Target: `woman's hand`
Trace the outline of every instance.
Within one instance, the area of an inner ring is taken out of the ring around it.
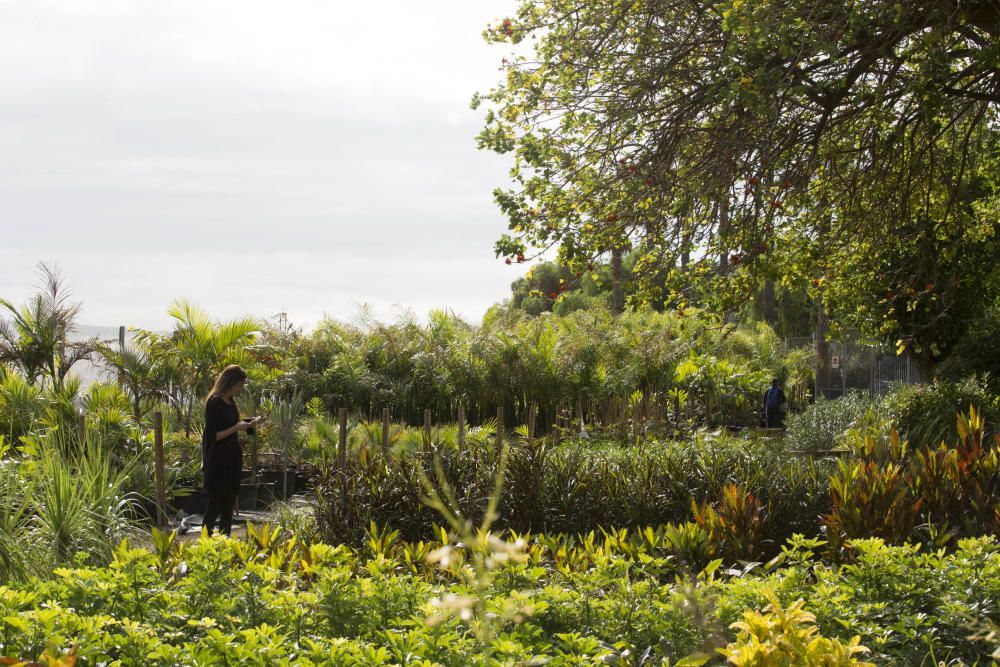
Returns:
[[[246,431],[255,427],[264,417],[258,416],[251,419],[243,420],[237,423],[236,428],[240,431]]]

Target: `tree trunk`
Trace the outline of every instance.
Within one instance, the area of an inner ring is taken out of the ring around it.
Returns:
[[[829,346],[826,338],[829,328],[829,321],[822,300],[822,293],[816,299],[817,313],[815,337],[816,371],[816,397],[823,395],[829,398],[829,391],[831,383],[831,358]]]
[[[763,316],[766,323],[777,331],[778,321],[774,281],[769,279],[764,282],[761,295],[763,310]]]
[[[189,398],[187,407],[184,419],[185,429],[185,437],[190,438],[191,433],[192,413],[193,415],[194,397]]]
[[[727,271],[729,267],[729,262],[727,238],[730,230],[729,207],[729,202],[728,197],[723,194],[720,198],[718,209],[719,249],[720,249],[719,262],[719,272],[723,273]]]
[[[612,299],[612,311],[615,316],[622,314],[624,310],[623,280],[622,273],[622,251],[616,248],[612,252],[612,278],[613,282]]]
[[[690,262],[690,250],[692,242],[692,236],[691,232],[685,232],[682,241],[682,249],[680,259],[682,272],[686,273]]]
[[[823,289],[821,285],[816,298],[816,307],[817,311],[815,332],[814,334],[816,362],[814,398],[818,398],[821,394],[828,395],[831,382],[831,356],[827,338],[829,327],[829,320],[823,302]],[[830,218],[828,214],[822,218],[818,233],[818,240],[822,250],[829,232]],[[827,203],[824,199],[820,205],[825,209]]]

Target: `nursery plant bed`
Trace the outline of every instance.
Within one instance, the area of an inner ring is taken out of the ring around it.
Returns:
[[[851,451],[847,449],[824,449],[822,450],[788,450],[789,454],[797,456],[826,457],[842,457],[850,455]]]

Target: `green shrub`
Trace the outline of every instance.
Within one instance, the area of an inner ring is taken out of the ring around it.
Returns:
[[[801,598],[784,610],[777,598],[772,598],[771,603],[763,613],[746,611],[742,620],[732,625],[739,631],[734,642],[719,651],[733,667],[876,667],[872,664],[855,659],[855,655],[869,653],[868,649],[860,644],[860,639],[857,635],[845,644],[839,640],[826,638],[819,634],[814,624],[816,616],[804,610],[805,602]]]
[[[273,522],[278,526],[309,541],[315,541],[318,537],[318,531],[316,523],[316,517],[313,505],[305,497],[297,496],[285,501],[275,502],[269,509]]]
[[[831,400],[820,398],[801,413],[787,415],[786,420],[786,441],[790,449],[811,452],[831,450],[837,447],[848,430],[855,426],[861,421],[868,411],[876,408],[876,402],[861,393],[849,393],[843,397]]]
[[[971,376],[977,376],[983,379],[984,384],[994,393],[1000,393],[1000,356],[996,351],[997,340],[1000,340],[1000,304],[996,304],[979,320],[972,323],[968,331],[959,341],[950,355],[936,370],[938,377],[953,382],[959,382]]]
[[[829,511],[828,479],[834,465],[829,461],[788,456],[779,441],[701,435],[690,442],[650,441],[636,447],[605,441],[573,441],[554,447],[538,440],[532,448],[520,441],[511,448],[502,496],[499,500],[497,526],[517,531],[580,534],[601,529],[628,528],[683,522],[693,519],[692,501],[699,505],[721,503],[727,486],[736,484],[760,504],[762,517],[752,541],[770,553],[794,533],[817,534],[819,517]],[[371,523],[395,527],[406,540],[422,540],[433,536],[438,514],[421,503],[421,470],[427,478],[435,479],[435,455],[462,515],[478,525],[493,487],[498,463],[493,441],[471,438],[465,451],[443,444],[433,453],[417,449],[398,450],[388,457],[349,457],[346,463],[332,466],[319,478],[315,488],[316,517],[320,535],[330,543],[362,544]]]
[[[884,398],[884,409],[904,440],[908,440],[912,446],[923,445],[935,446],[943,441],[952,441],[956,435],[956,414],[967,413],[971,404],[985,418],[988,431],[996,433],[1000,419],[1000,397],[992,393],[981,379],[969,378],[959,382],[937,381],[928,385],[901,386]]]

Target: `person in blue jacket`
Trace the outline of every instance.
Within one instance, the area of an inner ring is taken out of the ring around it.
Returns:
[[[786,400],[785,394],[780,386],[780,380],[776,378],[772,380],[771,386],[765,392],[763,398],[763,403],[765,418],[765,426],[768,428],[781,428],[781,417],[782,405]]]
[[[234,505],[239,492],[242,470],[242,453],[238,433],[252,429],[260,419],[241,420],[235,399],[242,390],[247,377],[246,373],[239,365],[231,365],[226,367],[218,377],[206,400],[205,411],[205,425],[202,441],[202,463],[205,479],[205,487],[208,499],[203,526],[211,536],[218,519],[220,531],[227,535],[231,532]]]

